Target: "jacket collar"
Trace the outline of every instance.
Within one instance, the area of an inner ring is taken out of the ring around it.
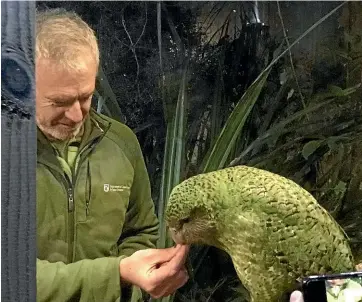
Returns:
[[[97,143],[103,136],[108,130],[111,124],[112,123],[108,121],[100,115],[93,109],[91,109],[84,123],[84,129],[82,139],[81,138],[80,150],[87,146],[93,142]],[[49,154],[56,154],[50,142],[46,137],[42,131],[37,126],[37,153],[38,157],[43,155],[44,152]]]

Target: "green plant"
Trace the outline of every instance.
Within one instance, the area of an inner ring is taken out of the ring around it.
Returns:
[[[294,113],[286,119],[272,125],[263,124],[264,131],[255,139],[248,143],[241,137],[249,132],[246,127],[258,99],[263,90],[273,66],[295,45],[321,23],[344,5],[341,4],[323,18],[316,23],[278,55],[272,61],[259,75],[255,80],[245,91],[242,96],[231,109],[226,119],[222,122],[217,117],[217,110],[222,102],[223,94],[219,91],[223,89],[217,85],[213,100],[214,108],[208,108],[200,114],[198,119],[192,120],[192,125],[197,124],[196,130],[187,127],[185,120],[187,107],[182,96],[186,95],[185,70],[184,66],[177,104],[173,120],[167,122],[167,133],[163,171],[163,177],[159,207],[159,214],[161,225],[161,238],[159,247],[165,247],[172,243],[166,234],[166,227],[163,220],[163,212],[167,204],[167,197],[174,186],[184,177],[197,173],[210,171],[242,162],[250,164],[268,167],[271,161],[268,155],[262,155],[266,145],[275,145],[278,140],[298,131],[298,124],[309,114],[315,113],[321,108],[355,92],[358,86],[345,89],[333,88],[329,91],[315,95],[309,99],[306,108]],[[319,148],[334,141],[329,137],[308,141],[301,150],[302,157],[306,160]],[[196,274],[207,252],[207,246],[196,250],[196,262],[193,263]],[[191,140],[190,130],[198,138]],[[288,143],[278,147],[281,151]],[[171,297],[161,301],[172,301]],[[306,139],[296,137],[296,141]],[[168,110],[167,116],[171,116]],[[183,160],[185,155],[187,161]]]

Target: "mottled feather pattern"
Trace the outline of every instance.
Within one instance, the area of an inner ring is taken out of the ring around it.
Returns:
[[[240,280],[249,292],[252,302],[274,302],[281,301],[284,294],[295,286],[298,278],[312,274],[335,273],[353,270],[354,262],[346,236],[341,228],[325,209],[321,207],[310,193],[291,180],[267,171],[247,166],[237,166],[191,177],[175,187],[170,196],[166,213],[167,222],[182,243],[201,243],[211,245],[224,250],[230,255]]]

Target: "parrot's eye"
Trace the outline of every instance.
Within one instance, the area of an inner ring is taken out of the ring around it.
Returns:
[[[190,222],[190,218],[188,217],[181,220],[182,225],[183,224]]]

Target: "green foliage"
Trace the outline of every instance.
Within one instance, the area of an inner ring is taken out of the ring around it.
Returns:
[[[257,100],[269,74],[270,70],[264,70],[261,77],[248,88],[237,104],[227,120],[221,132],[217,137],[216,141],[212,148],[205,158],[206,162],[203,166],[202,171],[207,172],[217,170],[224,167],[227,160],[238,136],[239,136],[252,109]]]
[[[180,182],[181,172],[183,163],[184,145],[185,145],[184,138],[184,134],[186,122],[186,117],[185,112],[187,97],[186,87],[187,81],[187,60],[184,65],[182,81],[180,87],[175,114],[173,119],[170,119],[167,125],[167,133],[165,151],[160,198],[158,202],[158,215],[160,222],[160,238],[158,246],[159,248],[169,247],[171,244],[169,236],[166,235],[166,227],[164,219],[164,213],[168,197],[170,195],[172,188]]]

